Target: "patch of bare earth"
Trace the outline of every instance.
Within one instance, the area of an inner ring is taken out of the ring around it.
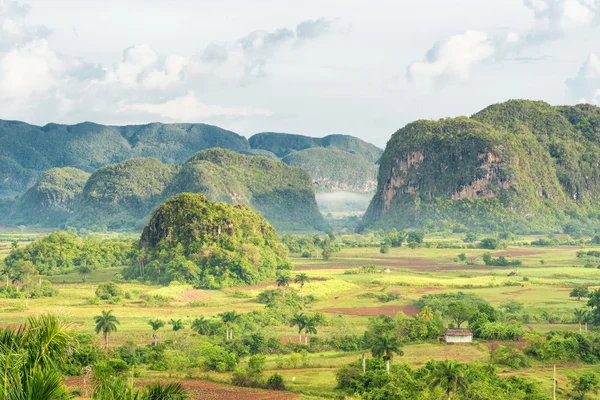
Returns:
[[[300,396],[290,392],[245,388],[224,384],[192,379],[184,379],[182,380],[174,379],[183,385],[189,392],[192,400],[227,400],[231,399],[256,400],[291,400],[299,398]],[[83,394],[82,398],[90,398],[91,394],[91,387],[88,379],[85,383],[83,377],[70,377],[64,383],[70,390],[79,389]],[[136,379],[135,384],[139,386],[147,385],[156,381],[151,379]]]
[[[384,306],[374,307],[352,308],[327,308],[319,310],[321,312],[356,315],[375,316],[382,314],[388,316],[393,316],[399,312],[403,312],[407,316],[413,316],[419,313],[420,309],[418,307],[409,305],[407,306]]]
[[[205,293],[203,291],[194,289],[184,291],[181,295],[181,299],[184,301],[204,301],[209,300],[209,296]]]

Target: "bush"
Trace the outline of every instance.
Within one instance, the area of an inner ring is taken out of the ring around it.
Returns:
[[[380,253],[383,254],[388,254],[390,250],[390,246],[388,245],[382,245],[380,248]]]
[[[499,240],[495,238],[486,238],[481,240],[478,247],[482,249],[489,249],[491,250],[498,249],[502,246]]]
[[[494,353],[493,359],[494,363],[507,366],[514,369],[518,369],[530,367],[529,361],[523,352],[519,350],[514,346],[499,346]]]
[[[171,302],[171,298],[167,296],[157,295],[147,295],[143,300],[143,306],[148,307],[164,307],[169,306]]]
[[[266,388],[273,390],[279,390],[283,391],[287,389],[286,388],[282,375],[275,373],[269,377],[267,381]]]
[[[108,300],[113,298],[123,296],[123,290],[116,284],[112,282],[108,283],[101,283],[96,289],[95,293],[97,297],[103,300]]]

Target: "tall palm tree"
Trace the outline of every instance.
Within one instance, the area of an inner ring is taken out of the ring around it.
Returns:
[[[117,331],[117,325],[120,323],[116,317],[112,314],[113,310],[106,311],[102,309],[101,315],[95,316],[94,320],[96,324],[95,331],[97,334],[102,332],[104,339],[105,347],[108,351],[108,342],[109,334],[113,332]]]
[[[169,323],[169,324],[173,325],[172,326],[173,331],[178,331],[184,329],[184,324],[181,319],[175,320],[176,319],[171,319]]]
[[[553,365],[553,399],[556,400],[556,363],[560,360],[565,357],[567,349],[566,348],[566,339],[555,336],[546,342],[542,352],[543,357],[552,361]]]
[[[226,339],[231,340],[233,339],[233,329],[232,324],[233,324],[242,316],[235,311],[228,311],[222,313],[217,316],[219,316],[226,327]]]
[[[278,274],[277,276],[277,280],[276,280],[278,287],[282,287],[283,295],[284,300],[286,296],[286,290],[290,283],[291,279],[289,275],[287,274]]]
[[[16,328],[0,328],[0,398],[6,400],[42,399],[55,400],[65,400],[70,398],[59,371],[61,364],[66,361],[69,353],[76,344],[75,334],[68,323],[62,318],[55,314],[41,314],[29,318],[28,323]]]
[[[588,323],[592,323],[593,321],[593,313],[588,310],[586,310],[584,315],[585,315],[584,321],[585,327],[585,331],[587,334],[588,330]]]
[[[158,319],[154,319],[156,320],[151,320],[147,323],[152,327],[153,332],[152,336],[153,336],[154,345],[158,345],[158,338],[157,331],[165,325],[163,320]]]
[[[575,319],[578,323],[579,327],[579,331],[581,334],[582,330],[582,324],[584,324],[586,319],[586,312],[588,312],[587,310],[583,309],[576,309],[574,313]]]
[[[461,392],[466,393],[468,386],[468,381],[465,372],[465,366],[459,363],[455,360],[444,360],[437,362],[431,374],[429,383],[431,388],[441,387],[445,392],[450,400],[452,395],[460,391]]]
[[[290,327],[297,326],[298,328],[299,339],[299,343],[302,343],[302,332],[305,328],[307,320],[307,316],[302,313],[295,313],[290,320]]]
[[[304,289],[304,285],[310,281],[308,275],[305,273],[299,273],[295,278],[294,282],[300,284],[301,288],[301,295],[303,306],[305,306]]]
[[[320,318],[318,318],[315,316],[311,316],[306,319],[305,328],[304,326],[305,336],[305,344],[308,345],[308,336],[312,334],[316,335],[317,333],[317,329],[316,329],[320,322]]]
[[[376,337],[372,345],[372,353],[373,357],[379,358],[383,358],[386,364],[386,370],[387,374],[390,374],[390,362],[393,358],[394,353],[399,355],[403,355],[402,347],[397,337],[393,336],[389,337],[387,333]]]
[[[203,316],[201,316],[201,317],[194,320],[191,326],[191,328],[199,334],[202,335],[208,335],[210,332],[210,322]]]

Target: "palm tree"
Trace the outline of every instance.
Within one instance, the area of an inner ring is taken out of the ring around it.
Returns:
[[[6,286],[8,287],[10,284],[10,279],[12,272],[12,267],[9,266],[3,263],[0,263],[0,265],[1,271],[0,269],[1,274],[5,276],[6,278]]]
[[[444,390],[448,397],[448,400],[451,400],[451,395],[460,391],[466,393],[468,386],[468,382],[465,373],[465,366],[459,363],[455,360],[444,360],[437,362],[430,376],[430,381],[429,383],[432,388],[440,387]]]
[[[586,312],[588,312],[587,310],[583,309],[576,309],[574,313],[575,319],[578,323],[579,327],[579,331],[581,334],[582,330],[582,324],[586,322]]]
[[[151,320],[147,323],[152,327],[153,332],[152,336],[153,336],[154,345],[158,345],[158,338],[157,331],[165,325],[163,321],[159,319],[154,319],[156,320]]]
[[[402,347],[397,337],[393,336],[389,337],[387,333],[376,337],[372,345],[372,353],[373,357],[379,358],[383,358],[386,363],[386,369],[388,376],[390,373],[390,362],[393,358],[394,353],[399,355],[403,355]]]
[[[295,278],[294,282],[300,284],[301,288],[301,295],[303,306],[305,306],[304,295],[304,285],[309,282],[309,278],[307,274],[305,273],[299,273]]]
[[[585,313],[584,324],[585,322],[585,331],[587,334],[588,330],[588,323],[592,323],[593,321],[593,313],[588,310],[586,310]]]
[[[305,335],[305,344],[308,345],[308,338],[309,334],[313,334],[316,335],[317,333],[317,327],[320,323],[321,322],[321,318],[316,315],[313,315],[313,316],[306,318],[304,327]]]
[[[238,315],[236,311],[228,311],[222,313],[217,316],[219,316],[226,327],[226,339],[231,340],[229,339],[233,339],[233,329],[232,324],[236,322],[241,316],[239,313]]]
[[[17,240],[13,240],[15,241],[11,242],[11,250],[17,250],[19,246],[18,242]]]
[[[203,315],[199,318],[194,320],[191,326],[191,328],[199,334],[202,335],[208,335],[210,332],[210,323]]]
[[[421,312],[417,315],[421,318],[425,320],[429,321],[433,319],[433,311],[431,307],[430,306],[426,306],[420,311]]]
[[[304,329],[306,325],[307,320],[307,316],[302,313],[295,313],[290,320],[290,327],[297,326],[298,326],[299,342],[300,343],[302,343],[302,332]]]
[[[178,382],[172,382],[162,385],[161,382],[156,382],[155,384],[149,385],[146,388],[145,392],[142,396],[141,400],[184,400],[189,398],[187,390]]]
[[[287,274],[278,274],[276,282],[277,282],[277,286],[283,288],[283,297],[285,300],[286,294],[286,289],[289,285],[291,280],[290,276]]]
[[[41,314],[36,316],[29,317],[28,323],[16,328],[0,328],[0,393],[0,398],[7,400],[38,399],[63,400],[69,399],[68,391],[62,382],[62,377],[59,372],[61,363],[66,362],[69,354],[77,343],[75,334],[68,323],[62,318],[55,314]]]
[[[556,365],[557,361],[563,358],[566,354],[566,349],[565,344],[566,339],[555,336],[546,342],[544,347],[542,351],[542,355],[547,359],[551,360],[553,364],[553,399],[556,400]]]
[[[97,334],[101,332],[103,333],[105,343],[105,347],[108,351],[108,338],[110,333],[117,331],[117,325],[120,323],[116,317],[112,314],[113,310],[108,311],[102,310],[101,315],[93,317],[96,324],[95,331]]]
[[[181,319],[176,320],[172,319],[171,319],[169,323],[170,324],[173,326],[173,331],[178,331],[184,329],[184,324]]]

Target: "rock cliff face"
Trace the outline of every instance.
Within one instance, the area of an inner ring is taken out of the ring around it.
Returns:
[[[534,231],[562,230],[564,223],[589,222],[590,214],[600,209],[597,203],[600,198],[600,109],[592,106],[554,107],[542,102],[524,101],[510,101],[491,106],[469,118],[463,117],[433,121],[415,121],[394,134],[388,143],[381,160],[377,191],[364,218],[364,225],[371,227],[421,227],[425,226],[454,227],[479,227],[483,229],[515,229]]]

